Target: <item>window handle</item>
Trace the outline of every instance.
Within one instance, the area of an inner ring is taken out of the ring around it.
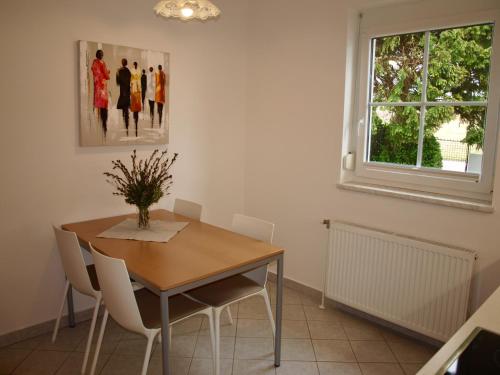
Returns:
[[[365,124],[365,122],[363,118],[358,121],[358,136],[362,136],[360,135],[364,134]]]

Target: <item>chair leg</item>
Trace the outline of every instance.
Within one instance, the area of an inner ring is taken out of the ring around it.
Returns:
[[[226,309],[230,325],[233,325],[234,323],[231,312],[230,308],[230,304]]]
[[[273,335],[274,337],[275,335],[275,324],[273,315],[270,302],[269,296],[266,288],[265,290],[265,287],[261,293],[262,298],[263,297],[265,302],[268,315],[270,322]]]
[[[222,310],[223,309],[215,308],[214,311],[214,319],[213,324],[214,332],[215,340],[214,338],[215,354],[215,375],[219,375],[220,373],[220,318]]]
[[[147,344],[146,351],[143,364],[141,375],[146,375],[148,367],[151,354],[152,347],[154,340],[154,335],[150,335],[148,338]]]
[[[87,366],[90,350],[94,332],[98,315],[98,313],[101,303],[101,298],[100,296],[96,299],[96,303],[95,305],[92,319],[88,337],[85,352],[84,359],[81,371],[81,374],[85,374],[85,371]]]
[[[109,313],[107,309],[105,309],[104,315],[102,321],[98,339],[96,348],[92,365],[90,375],[94,375],[95,373],[97,363],[100,350],[104,333]]]
[[[211,343],[212,355],[214,371],[214,375],[219,375],[217,374],[216,363],[216,347],[215,343],[214,322],[214,310],[212,307],[206,314],[208,318],[209,326],[209,330]]]
[[[60,322],[62,315],[66,299],[66,296],[68,292],[70,285],[69,281],[67,280],[65,284],[65,287],[64,292],[62,296],[61,302],[58,314],[55,325],[54,330],[52,337],[52,343],[54,343],[55,342],[58,331],[60,324]]]

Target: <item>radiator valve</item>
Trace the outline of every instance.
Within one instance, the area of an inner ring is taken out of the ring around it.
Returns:
[[[322,224],[326,226],[327,229],[330,229],[331,223],[330,219],[324,219],[322,223]]]

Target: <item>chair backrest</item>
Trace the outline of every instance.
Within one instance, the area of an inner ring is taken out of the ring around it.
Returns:
[[[260,240],[264,242],[272,243],[274,232],[274,223],[269,222],[256,218],[240,214],[233,214],[232,230],[237,233]],[[244,276],[256,282],[261,286],[265,286],[267,279],[267,266],[264,266],[257,269],[244,273]]]
[[[126,266],[124,260],[108,257],[98,252],[90,246],[95,265],[96,271],[105,305],[111,316],[115,321],[123,327],[131,331],[145,335],[147,330],[143,323]]]
[[[93,289],[79,243],[77,236],[74,232],[66,231],[53,226],[58,248],[66,276],[68,280],[74,288],[83,294],[90,296],[96,296],[97,291]]]
[[[199,221],[201,218],[202,209],[202,205],[197,203],[177,198],[174,203],[174,213],[194,219]]]
[[[234,214],[232,224],[232,230],[237,233],[260,240],[264,242],[272,243],[273,239],[274,229],[275,225],[273,223],[256,218],[240,214]]]

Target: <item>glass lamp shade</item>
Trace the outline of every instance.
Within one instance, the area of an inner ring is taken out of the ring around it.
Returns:
[[[167,18],[173,17],[185,20],[195,19],[206,20],[209,18],[217,17],[220,13],[220,9],[208,0],[162,0],[153,8],[157,14]]]

